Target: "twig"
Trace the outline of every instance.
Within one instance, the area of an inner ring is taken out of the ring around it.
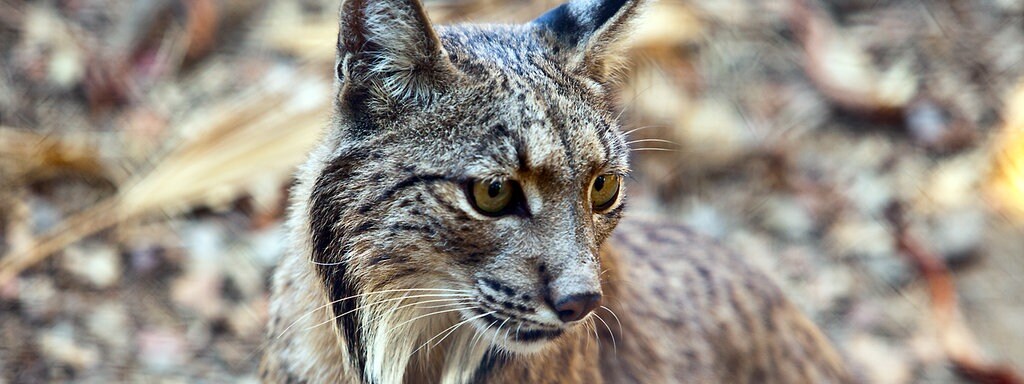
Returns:
[[[1005,384],[1023,384],[1024,380],[1009,367],[988,361],[984,356],[973,335],[964,323],[962,314],[959,310],[955,284],[948,268],[942,259],[927,249],[909,232],[902,205],[894,203],[886,209],[886,217],[894,230],[897,247],[921,273],[928,285],[932,304],[931,309],[938,326],[940,340],[947,357],[954,366],[956,372],[964,378],[980,383]]]

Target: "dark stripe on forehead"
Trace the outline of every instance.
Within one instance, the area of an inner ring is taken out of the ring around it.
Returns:
[[[600,95],[594,95],[591,90],[579,77],[567,72],[563,66],[556,65],[539,56],[530,56],[531,63],[543,73],[554,85],[549,84],[544,91],[546,95],[557,95],[581,103],[586,103],[594,97],[604,97]],[[613,128],[613,123],[607,123],[599,116],[588,116],[584,119],[592,120],[596,128],[597,138],[604,152],[605,160],[609,162],[612,158],[613,145],[621,146]],[[579,129],[578,127],[564,126],[568,123],[572,123],[559,113],[561,109],[549,107],[548,111],[553,124],[560,128],[559,133],[563,146],[569,149],[569,129]],[[549,96],[544,102],[550,106],[555,105],[554,101]],[[575,166],[577,159],[572,155],[569,160],[571,166]],[[606,103],[599,103],[593,107],[602,108]],[[567,154],[576,155],[571,150],[567,150]],[[615,157],[623,156],[619,151]]]
[[[579,79],[571,74],[561,65],[553,62],[541,55],[531,55],[527,57],[532,65],[541,71],[541,73],[554,83],[556,88],[564,89],[582,93],[587,88]]]
[[[572,150],[569,135],[568,127],[564,124],[564,120],[560,121],[553,121],[553,124],[557,126],[558,134],[561,144],[564,149],[566,160],[570,168],[575,168],[577,163],[576,159],[576,155]],[[551,117],[555,120],[561,118],[560,113],[556,113]]]
[[[367,356],[362,340],[362,330],[360,322],[355,313],[350,313],[356,306],[357,300],[339,300],[356,294],[359,289],[355,281],[348,273],[346,255],[345,236],[338,224],[343,223],[344,202],[349,201],[341,187],[343,180],[349,177],[356,165],[356,156],[336,160],[329,164],[316,180],[311,193],[309,211],[312,251],[310,256],[316,271],[325,286],[329,301],[334,303],[331,308],[334,315],[345,313],[349,314],[335,318],[338,327],[343,333],[349,354],[352,358],[355,372],[362,377]]]
[[[610,123],[612,124],[602,124],[603,137],[602,144],[604,147],[606,156],[605,161],[606,164],[622,164],[628,162],[628,149],[618,130],[614,128],[615,122]]]
[[[497,122],[492,125],[490,132],[500,144],[510,144],[515,152],[513,157],[509,158],[507,153],[495,153],[494,161],[499,164],[505,164],[509,162],[505,159],[510,159],[512,162],[511,166],[517,167],[521,171],[527,171],[529,167],[528,162],[528,152],[524,141],[518,131],[509,130],[507,126],[501,122]],[[485,124],[492,122],[499,118],[493,115],[486,118]],[[504,148],[498,144],[495,148]]]
[[[528,151],[525,144],[521,141],[516,141],[516,152],[518,168],[522,171],[525,172],[529,171],[529,156]]]
[[[558,136],[559,141],[563,149],[563,153],[565,157],[566,165],[570,168],[575,168],[576,164],[576,158],[571,145],[569,134],[569,127],[565,125],[568,123],[566,116],[562,113],[561,109],[551,95],[557,93],[559,89],[558,86],[550,89],[546,89],[541,92],[535,93],[537,101],[543,109],[545,114],[545,118],[550,126]]]

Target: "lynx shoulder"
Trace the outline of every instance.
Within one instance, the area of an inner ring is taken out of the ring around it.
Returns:
[[[524,25],[432,26],[418,0],[345,0],[341,8],[336,67],[335,121],[299,172],[289,218],[291,250],[274,273],[267,349],[261,369],[264,381],[279,383],[668,383],[672,382],[779,383],[838,383],[851,381],[842,361],[816,327],[797,310],[771,281],[735,254],[676,225],[632,219],[624,213],[629,150],[609,101],[623,46],[646,1],[637,0],[576,0],[558,7]]]

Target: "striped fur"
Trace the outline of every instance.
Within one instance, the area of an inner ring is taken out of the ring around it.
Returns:
[[[557,8],[526,25],[469,25],[433,28],[416,0],[347,0],[342,4],[337,66],[338,92],[336,119],[299,173],[288,222],[293,248],[274,274],[268,349],[262,367],[265,382],[325,383],[614,382],[844,382],[846,374],[839,359],[817,329],[789,304],[774,285],[736,256],[679,228],[626,221],[619,226],[625,205],[620,197],[608,210],[598,212],[588,201],[592,181],[601,174],[627,174],[629,149],[609,103],[612,80],[629,27],[640,11],[640,0],[579,0]],[[522,186],[523,209],[501,217],[485,216],[470,204],[466,187],[475,180],[513,180]],[[561,322],[550,298],[577,294],[603,295],[604,307],[580,322]]]

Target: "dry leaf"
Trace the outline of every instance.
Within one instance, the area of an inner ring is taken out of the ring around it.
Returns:
[[[1024,81],[1010,97],[1003,114],[1005,123],[1001,133],[997,138],[996,143],[998,148],[995,160],[995,168],[990,182],[989,189],[1000,207],[1012,213],[1020,220],[1024,220]]]

